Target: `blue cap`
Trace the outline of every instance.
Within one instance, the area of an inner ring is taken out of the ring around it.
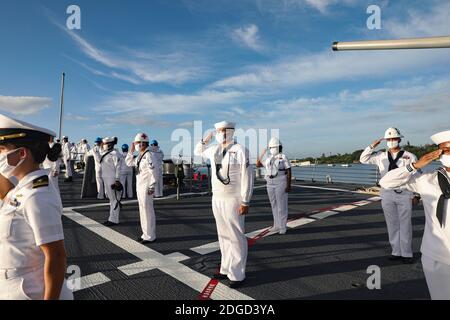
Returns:
[[[95,143],[102,143],[103,139],[101,137],[97,137],[97,140],[96,138]]]
[[[121,148],[122,148],[122,151],[128,151],[129,150],[129,146],[127,144],[123,144]]]
[[[158,146],[158,142],[156,140],[152,140],[150,144],[150,145],[157,146]]]

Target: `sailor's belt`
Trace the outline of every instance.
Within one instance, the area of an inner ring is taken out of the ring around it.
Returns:
[[[0,280],[6,280],[11,279],[20,278],[26,275],[27,274],[31,273],[40,269],[40,268],[35,267],[34,268],[30,268],[10,269],[0,269]]]

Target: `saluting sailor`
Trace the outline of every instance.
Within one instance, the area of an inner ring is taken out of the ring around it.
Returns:
[[[282,234],[286,233],[288,213],[288,194],[291,190],[291,168],[289,160],[283,152],[282,154],[283,147],[278,138],[274,137],[269,141],[269,155],[263,164],[261,159],[265,156],[267,149],[256,163],[257,167],[265,167],[265,176],[267,183],[267,190],[272,209],[274,220],[274,224],[270,231]]]
[[[120,179],[122,186],[123,184],[124,192],[124,197],[125,199],[125,194],[128,198],[132,199],[133,197],[133,167],[126,164],[126,155],[127,157],[129,151],[129,147],[126,143],[121,146],[122,151],[122,155],[121,153],[122,159],[121,166]]]
[[[120,173],[122,157],[114,147],[118,141],[116,137],[108,137],[103,139],[103,149],[100,160],[102,178],[104,183],[106,194],[110,203],[110,213],[108,221],[103,224],[109,226],[114,226],[119,224],[119,217],[121,206],[120,202],[123,194],[123,187],[120,181]]]
[[[238,287],[245,279],[245,274],[248,248],[247,239],[245,235],[245,216],[248,212],[253,191],[253,171],[249,161],[249,153],[247,149],[234,141],[235,123],[225,121],[215,124],[216,132],[215,136],[219,145],[206,146],[212,139],[212,133],[208,134],[206,138],[197,144],[194,152],[196,156],[201,156],[209,159],[214,172],[212,176],[212,208],[216,223],[221,254],[220,274],[215,275],[215,279],[229,279],[228,285],[233,288]]]
[[[413,263],[412,238],[412,225],[411,218],[414,193],[404,188],[400,187],[394,190],[381,189],[382,208],[384,213],[388,231],[389,239],[392,249],[390,260],[396,260],[400,259],[405,263]],[[360,162],[364,164],[372,164],[378,167],[381,177],[383,177],[390,171],[400,167],[404,167],[412,163],[417,161],[417,157],[413,154],[407,151],[401,149],[400,144],[402,136],[399,130],[395,128],[390,128],[386,130],[384,138],[387,142],[388,150],[384,152],[374,152],[374,149],[380,144],[383,139],[377,140],[364,150],[360,158]]]
[[[105,198],[105,193],[104,182],[102,176],[101,164],[100,163],[102,150],[103,140],[102,138],[98,137],[95,141],[94,147],[93,147],[89,153],[93,155],[94,161],[95,172],[97,191],[97,199],[102,200]]]
[[[418,161],[401,168],[392,171],[387,174],[381,179],[380,184],[383,188],[388,189],[406,188],[412,192],[416,192],[420,194],[422,198],[425,214],[426,222],[421,246],[423,270],[425,275],[431,298],[435,300],[450,300],[450,205],[449,201],[450,197],[450,130],[435,134],[431,138],[433,142],[439,146],[439,150],[430,153],[424,156]],[[439,157],[443,167],[423,174],[421,170]]]
[[[47,169],[49,172],[49,176],[58,192],[59,192],[59,184],[58,180],[60,171],[60,165],[61,159],[59,155],[55,162],[50,160],[49,160],[47,156],[46,158],[42,164],[43,169]],[[54,137],[50,137],[49,146],[51,148],[55,145],[54,141]]]
[[[63,182],[72,182],[73,180],[73,174],[71,164],[72,153],[71,152],[71,144],[67,136],[63,136],[62,152],[63,160],[66,170],[66,178]]]
[[[38,168],[46,157],[53,162],[59,157],[61,150],[61,144],[55,144],[50,148],[48,141],[51,136],[56,136],[53,132],[0,114],[0,170],[2,190],[6,187],[10,189],[3,201],[0,211],[0,300],[14,300],[73,299],[72,293],[67,287],[65,282],[66,264],[66,256],[62,222],[61,218],[63,210],[60,197],[53,183],[49,178],[46,171]],[[17,177],[18,185],[14,187],[8,180],[13,176]]]
[[[131,167],[136,167],[136,185],[142,235],[136,240],[144,244],[152,242],[156,240],[156,219],[153,204],[153,198],[155,191],[156,180],[155,176],[156,172],[155,165],[154,166],[155,160],[149,148],[149,137],[144,133],[139,133],[135,138],[134,142],[131,144],[131,148],[126,157],[126,164]],[[137,158],[133,157],[136,149],[139,153]]]
[[[164,183],[163,182],[163,168],[164,154],[157,141],[156,140],[152,140],[150,144],[151,150],[151,151],[156,162],[155,165],[156,171],[156,175],[155,198],[158,198],[163,196]]]

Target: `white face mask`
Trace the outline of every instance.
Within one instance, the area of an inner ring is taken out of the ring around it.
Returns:
[[[397,148],[399,145],[399,141],[395,141],[396,140],[392,141],[387,141],[387,147],[390,149]]]
[[[279,148],[277,147],[273,147],[275,148],[270,148],[270,149],[269,151],[271,155],[275,156],[279,154]]]
[[[109,145],[105,144],[103,146],[103,150],[106,151],[109,149]]]
[[[15,170],[20,164],[22,164],[25,159],[21,159],[17,164],[18,165],[13,166],[8,163],[8,158],[7,160],[8,155],[9,155],[19,150],[20,149],[16,149],[0,155],[0,174],[4,176],[4,177],[8,179],[12,177]]]
[[[224,132],[217,132],[215,137],[218,143],[221,144],[225,142],[231,142],[233,139],[233,132],[232,130],[228,130],[227,133],[229,134],[227,134]]]
[[[440,160],[443,165],[448,168],[450,168],[450,155],[441,155]]]

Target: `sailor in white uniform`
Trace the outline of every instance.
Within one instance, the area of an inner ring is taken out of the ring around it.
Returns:
[[[282,152],[283,148],[281,143],[278,138],[274,137],[269,142],[269,155],[263,164],[262,159],[266,153],[266,150],[257,162],[257,167],[265,167],[265,178],[267,182],[267,190],[272,209],[274,220],[274,224],[270,231],[275,233],[284,234],[286,233],[288,213],[288,194],[291,190],[291,168],[290,163],[286,155]]]
[[[400,187],[394,190],[381,189],[382,206],[388,230],[389,239],[392,249],[390,260],[397,260],[401,259],[403,263],[413,263],[412,238],[412,224],[411,220],[413,199],[415,195],[410,191],[404,188]],[[360,162],[364,164],[372,164],[378,167],[381,177],[384,177],[388,172],[397,168],[404,167],[417,161],[417,157],[413,154],[407,151],[401,149],[400,144],[402,136],[399,130],[395,128],[390,128],[386,130],[384,138],[387,141],[388,151],[382,152],[374,152],[374,149],[380,144],[383,139],[377,140],[363,151],[360,158]]]
[[[47,156],[51,160],[57,160],[61,151],[61,146],[57,144],[50,148],[48,143],[50,136],[55,136],[53,132],[0,114],[0,183],[10,189],[3,201],[0,210],[0,300],[38,300],[73,299],[73,293],[67,288],[65,279],[66,267],[66,256],[61,216],[63,211],[60,197],[46,171],[38,168]],[[18,179],[18,183],[15,187],[7,180],[13,176]]]
[[[126,158],[126,164],[130,167],[136,167],[136,188],[139,207],[140,220],[142,232],[142,235],[136,240],[144,244],[150,243],[156,240],[156,218],[153,203],[153,197],[155,192],[156,178],[155,179],[156,172],[154,164],[155,160],[149,148],[149,137],[144,133],[139,133],[136,137]],[[136,149],[139,153],[138,158],[133,156]]]
[[[449,201],[450,197],[450,130],[435,134],[431,138],[433,142],[439,146],[439,150],[429,153],[416,162],[390,172],[381,179],[380,184],[383,188],[388,189],[406,188],[421,195],[425,213],[426,222],[421,246],[423,271],[425,275],[431,298],[435,300],[450,300],[450,205]],[[421,172],[425,167],[433,161],[440,158],[443,167],[436,170],[425,172]]]
[[[61,157],[59,155],[56,161],[52,161],[47,158],[49,157],[46,157],[46,158],[42,164],[43,169],[44,169],[48,170],[49,174],[48,174],[50,179],[52,180],[53,184],[59,193],[59,183],[58,181],[60,170]],[[54,137],[51,137],[50,140],[49,145],[51,149],[54,145]]]
[[[120,173],[122,157],[114,147],[117,143],[117,138],[113,137],[108,137],[103,139],[103,149],[100,160],[102,178],[104,183],[105,190],[110,203],[110,215],[108,220],[103,225],[110,226],[114,226],[119,224],[119,217],[121,206],[121,200],[123,193],[123,187],[120,181]]]
[[[253,191],[254,180],[252,167],[250,165],[248,149],[234,141],[235,123],[224,121],[215,125],[217,145],[206,146],[212,140],[212,133],[196,145],[194,152],[196,156],[201,156],[210,160],[213,169],[212,182],[212,209],[216,221],[221,255],[220,273],[215,275],[215,279],[229,279],[228,285],[233,288],[239,287],[245,279],[245,274],[248,248],[247,239],[245,235],[245,216],[248,212]]]
[[[93,156],[94,160],[95,174],[97,190],[97,199],[102,200],[105,198],[105,194],[104,183],[102,176],[101,164],[100,163],[102,150],[103,140],[103,139],[99,137],[95,140],[95,144],[94,147],[88,152]]]
[[[67,136],[64,136],[63,139],[62,148],[62,152],[63,160],[66,170],[66,177],[65,182],[72,182],[73,180],[73,174],[71,164],[71,160],[72,156],[71,151],[71,144],[69,141]]]
[[[150,144],[151,151],[156,162],[155,164],[156,174],[155,199],[163,196],[164,183],[163,182],[163,168],[164,154],[157,141],[156,140],[152,140]]]
[[[122,151],[122,155],[121,153],[122,159],[121,166],[120,181],[124,188],[124,199],[125,197],[125,191],[128,198],[133,198],[133,167],[126,164],[126,156],[128,155],[129,149],[129,145],[125,144],[121,147]]]

